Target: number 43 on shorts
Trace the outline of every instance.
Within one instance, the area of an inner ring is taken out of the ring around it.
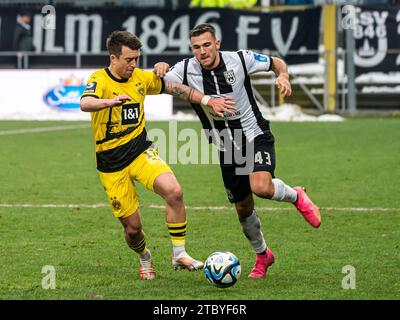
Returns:
[[[271,165],[271,157],[269,152],[263,151],[258,151],[255,155],[254,161],[255,163]]]

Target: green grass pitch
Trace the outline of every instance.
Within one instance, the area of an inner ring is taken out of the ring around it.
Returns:
[[[274,252],[276,260],[264,280],[255,280],[246,278],[254,262],[254,255],[242,233],[235,212],[226,198],[218,166],[201,164],[173,164],[173,169],[183,188],[188,220],[187,251],[202,261],[214,250],[231,250],[241,261],[242,275],[237,284],[229,289],[219,289],[208,284],[202,272],[174,271],[171,264],[171,245],[166,226],[162,199],[139,186],[144,228],[148,245],[154,255],[157,280],[145,282],[138,280],[138,258],[125,244],[120,223],[112,216],[96,172],[93,140],[90,127],[55,131],[23,132],[27,129],[82,124],[82,122],[0,122],[0,299],[230,299],[237,300],[292,299],[400,299],[400,119],[350,119],[340,123],[271,123],[276,140],[277,164],[276,175],[290,185],[304,185],[321,210],[322,224],[318,230],[312,229],[290,204],[255,199],[267,243]],[[42,267],[52,265],[56,272],[56,288],[47,290],[42,287]],[[346,266],[354,267],[356,288],[344,289],[341,283],[348,274],[342,272]],[[178,128],[194,128],[200,134],[199,122],[182,122]],[[147,127],[168,130],[168,122],[151,122]],[[95,209],[83,205],[101,204]],[[45,207],[53,203],[61,207]],[[75,203],[82,206],[68,208]]]

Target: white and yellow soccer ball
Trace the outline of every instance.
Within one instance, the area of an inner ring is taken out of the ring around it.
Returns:
[[[220,288],[225,288],[233,286],[239,278],[241,273],[241,267],[240,262],[236,256],[232,253],[227,251],[219,251],[217,252],[213,252],[206,260],[204,266],[204,273],[208,281],[213,285]]]

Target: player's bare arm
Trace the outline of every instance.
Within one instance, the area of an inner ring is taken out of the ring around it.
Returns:
[[[235,102],[229,97],[225,97],[213,98],[204,94],[197,90],[180,83],[176,83],[169,81],[165,81],[165,93],[173,95],[178,97],[183,100],[188,101],[195,104],[200,104],[205,105],[209,107],[220,117],[224,117],[224,113],[227,113],[231,115],[235,115]]]
[[[272,57],[272,69],[275,74],[277,78],[275,80],[275,84],[280,91],[280,93],[284,96],[290,96],[292,92],[292,90],[289,78],[288,69],[286,63],[281,59],[276,57]]]
[[[82,97],[81,101],[80,102],[80,109],[85,112],[93,112],[101,110],[105,108],[122,105],[124,103],[131,100],[131,97],[130,97],[126,95],[119,95],[111,99],[100,99],[92,96],[88,96]]]

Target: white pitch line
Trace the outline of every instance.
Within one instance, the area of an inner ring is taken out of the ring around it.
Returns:
[[[58,126],[46,127],[32,128],[24,129],[6,130],[0,131],[0,136],[9,135],[23,134],[30,133],[38,133],[42,132],[59,131],[77,129],[85,128],[89,128],[91,124],[81,124],[79,125],[70,125]]]
[[[319,210],[330,211],[358,211],[362,212],[377,211],[400,211],[400,208],[352,208],[330,207],[320,207]],[[223,210],[234,209],[233,207],[223,206],[186,206],[186,209],[191,210]],[[256,207],[257,210],[270,211],[285,211],[290,210],[290,208],[274,207]],[[158,205],[149,205],[143,207],[147,208],[164,209],[166,206]]]
[[[0,207],[9,208],[73,208],[71,209],[80,208],[88,208],[92,209],[108,207],[108,204],[103,203],[95,204],[1,204],[0,202]]]
[[[63,208],[75,209],[78,208],[84,208],[93,209],[109,207],[109,204],[105,203],[91,204],[16,204],[0,203],[0,208],[56,208],[54,209]],[[349,207],[321,207],[320,210],[327,211],[340,211],[371,212],[375,212],[377,211],[381,212],[400,211],[400,208],[385,208],[377,207],[371,208]],[[187,210],[199,211],[210,210],[217,211],[230,210],[234,210],[234,206],[186,206]],[[290,207],[286,208],[279,207],[258,207],[257,210],[268,211],[285,211],[290,210]],[[165,209],[164,205],[149,204],[149,205],[140,206],[143,208],[154,209]]]
[[[358,211],[362,212],[381,211],[383,212],[388,211],[400,211],[400,208],[381,208],[377,207],[373,208],[354,208],[348,207],[350,208],[340,207],[319,207],[320,210],[327,211]],[[233,206],[230,207],[226,206],[186,206],[186,209],[191,210],[227,210],[231,209],[234,210]],[[286,211],[291,210],[291,207],[286,208],[280,207],[256,207],[257,210],[270,211]],[[146,208],[164,209],[166,206],[156,205],[142,206]]]

